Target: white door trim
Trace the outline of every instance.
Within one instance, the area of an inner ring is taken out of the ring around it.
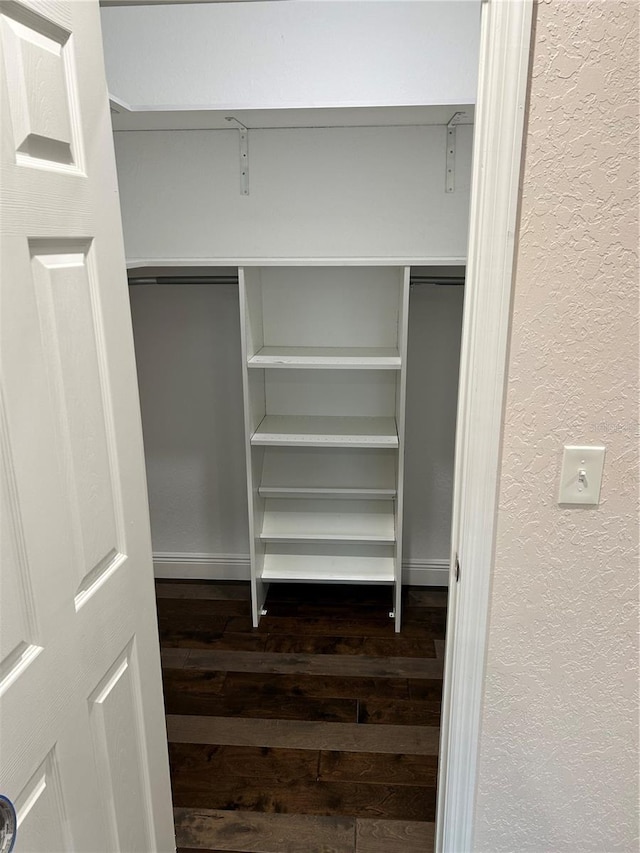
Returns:
[[[494,552],[513,272],[532,24],[532,0],[485,0],[482,5],[479,77],[474,142],[469,241],[462,342],[452,528],[452,554],[438,790],[436,849],[440,853],[467,853],[473,850],[477,768],[490,602],[490,581]],[[455,582],[456,552],[461,564],[460,583]]]

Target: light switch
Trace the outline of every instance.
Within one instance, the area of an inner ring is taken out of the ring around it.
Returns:
[[[599,503],[605,452],[605,446],[565,446],[563,456],[558,503],[562,504],[585,505],[595,505]]]

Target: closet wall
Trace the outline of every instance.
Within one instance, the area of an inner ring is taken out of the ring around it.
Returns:
[[[200,576],[248,572],[247,506],[243,435],[239,318],[237,284],[207,285],[138,285],[130,288],[144,434],[153,542],[158,573]],[[406,440],[405,511],[403,550],[406,576],[417,582],[445,582],[448,560],[457,384],[463,293],[463,287],[418,285],[411,288],[410,307]]]
[[[191,4],[107,8],[102,10],[109,88],[116,101],[115,140],[127,260],[135,276],[163,269],[250,265],[282,258],[309,262],[459,266],[465,263],[479,26],[479,0],[416,2],[365,2]],[[131,297],[141,396],[156,572],[166,576],[239,576],[249,571],[237,284],[187,285],[133,285]],[[445,584],[447,580],[456,399],[463,287],[419,285],[412,288],[409,327],[404,545],[405,580]],[[239,134],[224,118],[233,114],[249,127],[249,194],[241,194]],[[454,163],[455,190],[446,193],[448,122],[458,112]]]
[[[399,262],[434,256],[462,263],[466,252],[473,125],[461,125],[456,132],[455,192],[445,193],[446,129],[442,124],[433,126],[249,130],[249,196],[240,195],[238,131],[229,130],[116,131],[115,142],[127,260],[134,263],[167,259],[237,262],[239,258],[399,258]]]
[[[143,424],[153,546],[154,552],[184,563],[206,561],[209,567],[221,562],[223,570],[240,558],[248,558],[247,506],[240,345],[240,327],[237,284],[132,286],[130,293]]]

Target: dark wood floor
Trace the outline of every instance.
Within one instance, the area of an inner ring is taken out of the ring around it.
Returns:
[[[390,617],[390,591],[381,587],[272,584],[259,630],[251,629],[248,583],[157,581],[157,593],[172,784],[178,846],[181,853],[227,851],[245,853],[425,853],[433,849],[437,762],[447,590],[405,588],[402,633],[395,635]]]

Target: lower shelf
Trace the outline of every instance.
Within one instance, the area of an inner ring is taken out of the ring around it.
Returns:
[[[360,546],[356,548],[309,546],[303,548],[299,546],[267,545],[260,576],[263,581],[318,582],[391,584],[395,582],[395,560],[392,549],[378,546]]]
[[[266,415],[251,438],[251,444],[255,446],[265,445],[327,447],[398,448],[398,438],[395,417],[356,417],[290,416]]]
[[[396,497],[397,452],[393,449],[311,447],[283,447],[274,446],[264,448],[262,475],[259,491],[262,498],[323,499],[344,499],[391,500]]]
[[[394,501],[330,500],[298,500],[270,499],[265,502],[263,525],[260,537],[263,542],[299,542],[395,543]]]

